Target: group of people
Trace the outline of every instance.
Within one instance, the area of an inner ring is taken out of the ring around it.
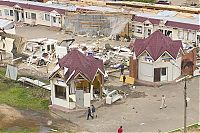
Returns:
[[[90,116],[93,120],[95,116],[97,118],[96,109],[93,104],[90,109],[90,107],[88,107],[87,114],[87,119],[88,121]]]

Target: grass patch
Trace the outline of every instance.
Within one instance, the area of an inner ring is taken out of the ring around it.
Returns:
[[[24,129],[10,130],[4,130],[0,129],[0,133],[37,133],[38,131],[38,129],[34,128],[30,128],[32,129]]]
[[[200,132],[200,125],[196,124],[190,126],[188,126],[186,130],[188,131],[186,132]],[[185,129],[179,129],[175,130],[171,132],[168,133],[179,133],[183,131]]]
[[[2,76],[5,74],[5,69],[1,68],[0,69],[0,104],[6,104],[15,107],[23,109],[41,110],[45,110],[48,109],[49,100],[50,92],[46,90],[40,88],[30,87],[28,88],[24,87],[20,84],[12,80],[10,80]]]

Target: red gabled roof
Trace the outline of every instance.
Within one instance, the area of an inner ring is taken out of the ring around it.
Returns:
[[[195,30],[200,30],[200,25],[190,24],[178,22],[170,21],[168,21],[164,24],[167,26],[173,27],[186,29]]]
[[[176,40],[174,41],[169,37],[165,36],[160,30],[157,30],[148,37],[149,38],[143,39],[136,39],[132,46],[134,49],[136,56],[137,57],[141,55],[144,51],[147,51],[154,60],[154,61],[157,60],[166,50],[175,60],[180,49],[182,49],[182,42],[180,40]]]
[[[160,20],[158,19],[149,18],[145,17],[138,16],[134,16],[132,19],[133,21],[142,22],[142,23],[146,21],[147,20],[148,20],[153,24],[157,24],[157,26],[160,22]]]
[[[79,73],[83,75],[90,81],[92,81],[95,77],[96,73],[98,70],[99,68],[104,74],[104,68],[103,61],[99,59],[95,59],[95,58],[91,56],[87,56],[80,52],[81,51],[75,50],[73,50],[71,51],[61,59],[60,59],[58,63],[61,68],[65,68],[64,67],[68,68],[68,70],[66,74],[64,76],[66,81],[73,72],[75,69],[75,72],[71,78],[73,78]]]

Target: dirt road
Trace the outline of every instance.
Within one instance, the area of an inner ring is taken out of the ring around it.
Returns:
[[[55,129],[61,131],[66,131],[73,130],[77,131],[79,130],[77,125],[70,122],[64,119],[60,118],[55,118],[51,116],[50,116],[48,111],[42,111],[24,110],[19,110],[15,108],[11,107],[7,105],[0,105],[0,129],[3,131],[23,131],[25,130],[29,132],[42,132],[40,133],[48,132],[52,129]],[[52,120],[52,124],[50,125],[48,125],[48,121],[50,124]]]

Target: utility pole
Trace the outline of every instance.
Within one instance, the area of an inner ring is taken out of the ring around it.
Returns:
[[[184,133],[186,133],[186,115],[187,103],[187,99],[186,101],[187,93],[186,91],[187,87],[186,82],[186,78],[185,76],[185,80],[184,93]]]

